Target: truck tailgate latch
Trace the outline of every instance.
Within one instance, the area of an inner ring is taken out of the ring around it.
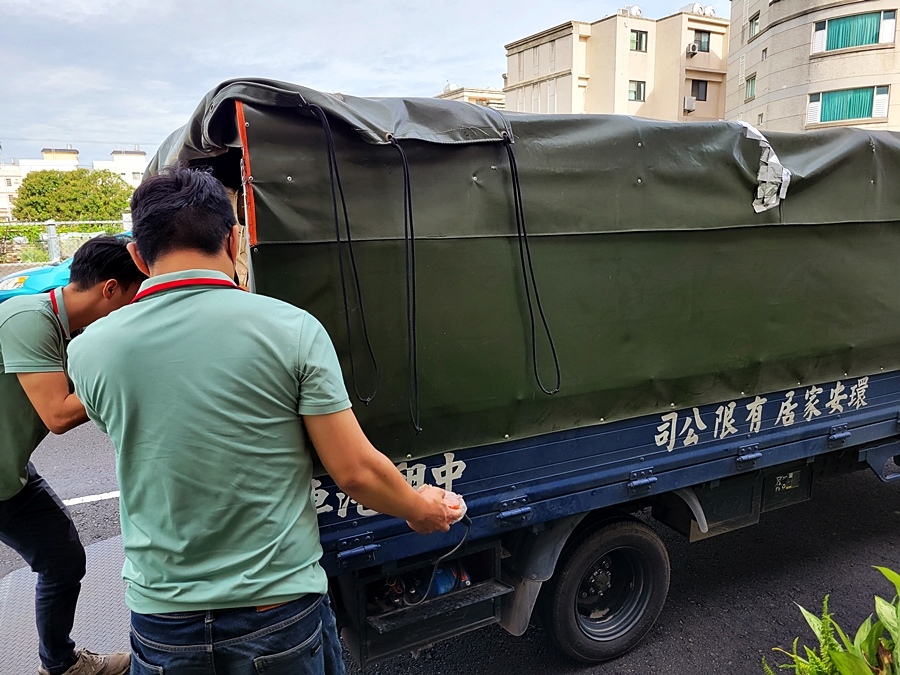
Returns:
[[[739,448],[739,454],[736,460],[736,465],[738,470],[742,470],[755,467],[758,460],[762,458],[762,454],[759,450],[758,444],[754,444]]]
[[[630,476],[630,480],[626,485],[630,493],[642,493],[651,491],[658,478],[653,475],[653,467],[631,472]]]

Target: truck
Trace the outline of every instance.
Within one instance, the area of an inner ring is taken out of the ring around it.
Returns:
[[[765,133],[738,122],[672,123],[624,116],[524,114],[438,99],[354,97],[271,80],[227,80],[205,96],[186,125],[172,133],[151,162],[149,174],[176,163],[208,168],[230,189],[243,235],[237,275],[244,287],[302,307],[321,320],[334,341],[362,428],[412,485],[435,484],[465,497],[468,517],[445,533],[425,537],[347,497],[320,468],[313,484],[326,570],[344,644],[363,666],[495,623],[516,636],[538,621],[564,655],[589,664],[613,659],[635,646],[654,624],[666,600],[671,568],[654,520],[696,541],[755,524],[763,513],[810,499],[822,478],[869,468],[887,484],[900,479],[900,195],[900,138],[892,132],[843,127],[799,134]]]

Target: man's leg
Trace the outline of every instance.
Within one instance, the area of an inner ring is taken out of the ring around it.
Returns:
[[[85,552],[68,511],[44,479],[39,476],[30,463],[28,482],[18,494],[8,500],[0,501],[0,540],[18,553],[38,576],[35,603],[36,620],[40,646],[40,658],[44,668],[52,674],[62,673],[76,663],[75,645],[70,636],[82,579],[85,574]]]

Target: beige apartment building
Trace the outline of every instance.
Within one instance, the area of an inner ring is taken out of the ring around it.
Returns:
[[[837,126],[856,126],[900,130],[900,58],[896,46],[898,0],[732,0],[726,107],[726,119],[746,121],[764,130],[796,132]]]
[[[725,112],[725,80],[727,69],[729,20],[716,16],[712,6],[693,3],[677,13],[658,20],[645,18],[639,6],[626,7],[613,15],[592,23],[573,21],[557,26],[507,45],[507,71],[505,78],[506,109],[512,111],[550,113],[615,113],[675,121],[698,121],[723,119]]]
[[[447,100],[461,101],[493,108],[501,110],[505,108],[505,94],[499,89],[487,87],[483,88],[461,87],[453,83],[448,83],[444,88],[441,94],[437,94],[436,98]]]

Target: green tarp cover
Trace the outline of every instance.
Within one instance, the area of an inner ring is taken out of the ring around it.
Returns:
[[[342,360],[349,390],[375,399],[355,409],[372,441],[395,460],[597,424],[900,367],[900,228],[900,137],[890,132],[845,128],[797,134],[764,134],[790,182],[773,208],[754,210],[764,147],[737,123],[670,123],[624,116],[519,114],[437,99],[372,99],[326,94],[282,82],[242,80],[225,83],[205,98],[190,121],[162,146],[149,171],[179,161],[211,165],[226,184],[239,188],[241,152],[233,101],[243,100],[259,242],[251,248],[255,290],[309,309],[328,328]],[[329,171],[326,132],[310,105],[322,108],[329,122],[353,243],[354,274],[340,197]],[[517,234],[515,183],[503,135],[511,136],[527,236]],[[404,176],[409,185],[415,240],[405,235]],[[396,138],[408,157],[408,174],[390,137]],[[335,243],[335,194],[343,243]],[[557,384],[552,345],[559,360],[559,392],[544,394]]]

